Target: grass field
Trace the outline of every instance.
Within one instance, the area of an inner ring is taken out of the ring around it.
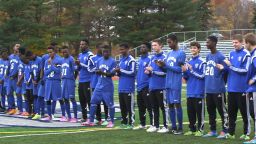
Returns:
[[[45,128],[32,128],[18,127],[0,128],[0,144],[58,144],[56,143],[65,144],[102,144],[100,143],[109,144],[163,144],[167,143],[172,144],[240,144],[243,142],[238,139],[242,132],[242,120],[239,114],[237,125],[236,138],[235,140],[218,140],[215,138],[205,138],[189,136],[184,136],[182,135],[178,136],[170,134],[146,133],[145,130],[136,130],[138,131],[130,130],[121,130],[116,128],[114,129],[108,129],[101,127],[85,128],[87,127],[77,128],[53,128],[49,129]],[[184,120],[184,131],[188,131],[188,122],[186,108],[185,85],[183,88],[183,96],[182,100]],[[205,131],[208,131],[208,117],[206,114],[205,121],[206,119]],[[115,91],[115,102],[118,102],[118,98],[117,91]],[[136,110],[136,124],[139,124],[138,118],[138,114]],[[120,121],[116,121],[116,126],[120,125]],[[115,88],[117,88],[117,82],[115,82]],[[220,120],[218,120],[218,126],[220,126]]]

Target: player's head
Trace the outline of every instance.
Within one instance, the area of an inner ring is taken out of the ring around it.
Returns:
[[[140,53],[143,54],[147,54],[151,49],[151,44],[147,42],[145,42],[141,44],[140,49]]]
[[[54,58],[55,54],[54,47],[50,46],[49,45],[48,50],[49,56],[52,58]]]
[[[84,39],[80,41],[80,50],[83,52],[87,50],[89,46],[89,40],[88,39]]]
[[[190,51],[193,56],[195,56],[199,54],[201,49],[201,45],[197,42],[191,42],[190,45]]]
[[[109,45],[106,45],[102,46],[102,51],[104,59],[108,59],[111,55],[111,47]]]
[[[121,55],[126,56],[129,54],[130,47],[129,46],[127,43],[123,43],[119,45],[119,51]]]
[[[158,39],[156,39],[152,41],[151,45],[154,52],[159,53],[161,52],[162,46],[162,42]]]
[[[8,60],[8,52],[5,50],[4,49],[1,53],[1,58],[4,60]]]
[[[215,49],[218,41],[218,38],[215,36],[208,36],[207,38],[206,45],[208,49]]]
[[[35,54],[31,51],[27,51],[25,55],[27,59],[28,58],[30,61],[35,59]]]
[[[170,34],[169,36],[168,34],[167,40],[168,46],[172,49],[174,50],[178,48],[177,44],[178,46],[178,39],[176,35],[174,34]]]
[[[27,54],[26,53],[26,49],[24,47],[20,47],[18,50],[18,54],[19,56]]]
[[[69,55],[69,51],[68,46],[63,46],[62,49],[62,53],[64,58],[68,58],[70,54]]]
[[[102,55],[102,51],[103,45],[102,43],[98,43],[96,46],[97,54]]]
[[[13,48],[14,54],[19,54],[19,52],[20,44],[18,43],[16,43]]]
[[[59,45],[57,43],[53,41],[53,42],[50,43],[50,47],[51,45],[54,49],[55,53],[58,53],[58,49],[57,45]]]
[[[237,50],[241,49],[243,45],[243,36],[241,34],[237,34],[233,36],[232,41],[234,48]]]
[[[251,33],[249,33],[244,36],[244,40],[245,46],[247,50],[251,51],[255,48],[256,44],[256,38],[255,34]]]

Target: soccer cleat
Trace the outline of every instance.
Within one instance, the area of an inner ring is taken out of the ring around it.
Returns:
[[[24,112],[21,112],[18,110],[17,109],[14,115],[20,115]]]
[[[0,107],[0,112],[5,112],[7,110],[3,107]]]
[[[249,141],[243,142],[243,144],[256,144],[256,138],[253,138],[253,139]]]
[[[215,132],[211,131],[206,134],[202,136],[204,137],[216,137],[217,135],[217,133]]]
[[[155,127],[156,126],[150,126],[151,127],[146,130],[146,131],[150,133],[156,132],[160,129]]]
[[[218,139],[222,139],[226,137],[226,133],[222,131],[221,131],[219,135],[217,137]]]
[[[59,121],[62,122],[68,122],[69,120],[67,117],[63,116],[62,116]]]
[[[95,124],[101,126],[102,122],[103,121],[101,121],[94,122]]]
[[[75,118],[72,118],[68,121],[72,123],[77,123],[79,121]]]
[[[139,125],[139,126],[133,128],[133,130],[137,130],[146,129],[146,126]]]
[[[14,115],[16,113],[16,109],[11,109],[6,113],[9,115]]]
[[[47,122],[49,122],[53,119],[49,116],[46,117],[41,119],[41,120]]]
[[[22,112],[21,116],[28,117],[30,114],[27,112]]]
[[[126,128],[123,129],[133,129],[135,127],[132,125],[127,125]]]
[[[108,125],[108,121],[106,120],[100,124],[102,125],[100,126],[107,126]]]
[[[158,130],[157,133],[168,133],[169,131],[169,129],[165,127],[163,127],[163,128]]]
[[[242,135],[241,135],[239,139],[242,140],[246,140],[246,141],[250,140],[250,137],[248,135],[244,134]]]
[[[81,119],[80,121],[81,123],[86,122],[86,119]]]
[[[37,120],[41,118],[41,115],[37,114],[35,114],[32,118],[32,120]]]
[[[183,134],[186,136],[196,135],[195,134],[196,132],[189,131]]]
[[[228,132],[227,134],[221,135],[220,135],[216,138],[221,139],[235,139],[235,135],[230,135]]]
[[[88,122],[90,123],[86,123],[84,126],[88,127],[92,127],[97,125],[93,122]]]
[[[90,124],[90,120],[88,118],[86,121],[81,123],[81,125],[86,126]]]
[[[177,130],[172,133],[175,135],[179,135],[183,134],[183,130],[181,129]]]
[[[203,136],[203,132],[202,131],[198,131],[194,133],[196,134],[194,136],[198,137],[202,137]]]
[[[114,127],[114,123],[111,122],[113,121],[109,121],[107,126],[105,127],[109,128],[113,128]]]

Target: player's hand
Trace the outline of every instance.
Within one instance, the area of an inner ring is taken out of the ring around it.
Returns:
[[[254,81],[256,80],[250,79],[248,83],[250,85],[254,84],[256,82]]]
[[[96,70],[95,73],[99,75],[102,75],[104,73],[100,70]]]
[[[0,80],[0,84],[3,84],[3,80]]]
[[[231,66],[231,62],[227,59],[223,60],[228,66]]]
[[[50,57],[47,62],[48,62],[48,65],[51,65],[52,61],[52,59]]]
[[[120,67],[116,67],[115,70],[115,72],[120,73]]]
[[[32,82],[34,85],[38,85],[37,81],[33,80],[32,81]]]
[[[19,80],[16,84],[18,84],[16,85],[20,87],[21,86],[21,82]]]
[[[183,65],[181,66],[182,72],[184,72],[188,70],[188,67],[185,65]]]
[[[143,72],[146,74],[150,74],[150,71],[146,70]]]
[[[216,64],[216,66],[219,70],[223,70],[224,68],[225,67],[221,64]]]
[[[147,71],[151,72],[153,69],[151,66],[149,66],[145,68]]]
[[[155,63],[160,67],[166,66],[165,65],[164,61],[160,60],[159,60]]]
[[[75,63],[76,65],[80,65],[80,61],[78,60],[76,60]]]

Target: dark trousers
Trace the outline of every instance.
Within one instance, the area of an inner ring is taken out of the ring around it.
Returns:
[[[168,109],[167,104],[166,106],[165,91],[163,90],[153,90],[151,91],[150,92],[150,101],[153,111],[154,123],[153,125],[157,128],[159,128],[159,108],[161,109],[163,118],[163,123],[164,127],[168,128],[167,123],[167,116],[168,118],[167,113],[169,111],[165,109]]]
[[[226,105],[225,94],[223,93],[218,93],[220,94],[214,93],[207,93],[206,96],[207,112],[208,110],[209,118],[210,130],[212,131],[216,131],[216,109],[217,109],[222,121],[222,128],[224,132],[227,132],[228,130],[228,115]]]
[[[248,126],[247,112],[246,95],[245,93],[233,92],[229,92],[228,95],[228,106],[229,124],[229,134],[233,135],[235,134],[235,130],[237,117],[238,109],[239,109],[242,116],[243,121],[244,125],[244,134],[247,134]]]
[[[150,121],[150,125],[153,125],[153,113],[152,108],[150,102],[149,90],[147,86],[146,88],[144,88],[140,91],[137,92],[138,96],[137,94],[137,102],[139,111],[139,115],[140,123],[143,127],[144,126],[146,125],[146,109],[148,112]]]
[[[26,90],[25,99],[27,99],[28,103],[28,111],[26,111],[30,114],[33,114],[35,112],[33,108],[33,103],[34,99],[32,89],[28,89]]]
[[[81,107],[82,113],[82,117],[85,121],[87,118],[87,104],[90,109],[91,92],[90,89],[90,82],[82,82],[80,83],[79,84],[78,91],[79,95],[79,99]]]
[[[132,93],[119,93],[119,100],[121,112],[122,119],[121,123],[124,124],[126,124],[133,125],[135,120],[134,105],[134,94]],[[129,120],[128,122],[128,117],[126,116],[129,116]]]
[[[202,98],[193,98],[189,97],[191,98],[187,98],[187,110],[189,121],[189,125],[190,131],[195,132],[198,130],[201,131],[203,131],[204,127],[204,99]],[[196,128],[196,121],[198,122]]]
[[[96,119],[99,121],[101,121],[101,115],[102,117],[101,112],[101,104],[99,104],[97,105],[96,114]],[[105,102],[106,101],[102,101],[103,103],[105,116],[105,120],[109,119],[108,118],[108,108]],[[94,88],[92,88],[92,95],[94,91]]]

